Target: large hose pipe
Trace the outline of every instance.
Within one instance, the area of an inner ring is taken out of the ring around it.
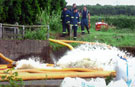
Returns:
[[[107,45],[103,43],[90,42],[83,41],[79,41],[69,40],[58,40],[66,43],[75,43],[86,44],[87,43],[93,45],[95,44],[100,45],[107,46],[110,50],[111,48],[111,46],[109,45]]]
[[[29,73],[25,72],[27,73],[23,72],[18,74],[17,78],[22,78],[24,80],[36,80],[51,79],[62,79],[66,77],[74,77],[89,78],[104,77],[111,76],[109,75],[116,76],[116,73],[115,72],[107,71],[97,71],[95,72],[57,72],[53,73],[55,72],[43,73]],[[0,77],[5,76],[10,76],[10,74],[0,74]],[[1,77],[0,80],[2,80]]]
[[[0,54],[0,58],[1,58],[7,62],[11,64],[14,62],[14,61],[6,57],[1,53]]]
[[[14,72],[24,72],[35,73],[39,73],[52,72],[90,72],[101,71],[103,70],[96,70],[83,68],[65,68],[63,69],[25,69],[11,70]],[[1,69],[0,74],[5,73],[3,72],[7,70],[2,70]],[[4,65],[3,65],[2,69],[5,68],[7,67]]]
[[[49,41],[63,45],[67,47],[71,50],[75,49],[69,44],[63,42],[59,40],[49,39]]]
[[[49,41],[63,45],[67,47],[72,50],[74,48],[69,44],[66,43],[75,43],[86,44],[87,43],[93,45],[95,44],[100,45],[107,46],[110,50],[111,48],[111,46],[109,45],[107,45],[103,43],[89,42],[84,41],[80,41],[68,40],[59,40],[49,39]]]
[[[11,59],[6,57],[1,53],[0,54],[0,58],[1,58],[10,64],[8,64],[8,67],[12,67],[16,65],[16,62],[12,60]]]

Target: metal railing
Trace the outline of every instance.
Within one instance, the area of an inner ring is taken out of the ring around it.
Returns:
[[[34,30],[44,28],[48,29],[47,30],[47,35],[46,36],[48,40],[49,36],[49,32],[50,28],[49,25],[18,25],[18,23],[14,24],[8,24],[0,23],[0,39],[3,39],[8,38],[8,40],[10,36],[10,40],[12,38],[13,39],[17,39],[19,37],[20,39],[20,36],[23,40],[26,30],[26,29],[30,29]]]

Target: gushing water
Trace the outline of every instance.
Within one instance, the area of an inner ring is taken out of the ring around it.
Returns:
[[[72,68],[70,67],[79,68],[77,67],[82,68],[99,69],[110,70],[114,70],[116,63],[120,56],[124,57],[125,56],[129,57],[127,58],[131,58],[131,57],[127,55],[127,52],[121,51],[117,48],[115,47],[108,47],[105,43],[104,45],[102,44],[96,43],[98,44],[84,44],[79,46],[73,50],[72,51],[68,51],[63,57],[61,57],[57,63],[57,65],[63,68]]]
[[[54,54],[52,53],[54,52],[50,52],[50,57],[54,64],[55,66],[57,63],[57,61]]]
[[[58,62],[56,62],[55,57],[52,53],[50,54],[52,59],[56,65],[58,67],[49,67],[44,63],[38,61],[40,60],[36,60],[33,57],[27,60],[21,60],[17,62],[17,66],[16,69],[20,69],[37,68],[47,69],[50,68],[48,69],[57,68],[83,68],[96,69],[113,70],[114,70],[114,68],[116,64],[116,63],[120,56],[124,57],[125,56],[129,57],[127,58],[131,58],[133,57],[126,54],[129,54],[125,51],[124,53],[124,51],[120,51],[118,48],[114,47],[109,47],[105,44],[95,43],[97,44],[83,44],[77,47],[73,50],[72,51],[68,51],[65,55],[58,60]],[[41,58],[36,58],[36,59],[40,59]]]
[[[41,62],[39,57],[35,57],[34,56],[30,57],[27,61],[27,59],[23,59],[19,61],[18,60],[16,64],[18,65],[14,68],[17,69],[48,69],[59,68],[57,67],[51,67],[47,66],[47,63],[45,63]]]

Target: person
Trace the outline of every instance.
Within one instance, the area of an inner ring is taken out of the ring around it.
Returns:
[[[77,8],[77,5],[76,6],[75,2],[70,10],[73,14],[75,8]]]
[[[77,32],[78,24],[80,24],[79,16],[77,8],[74,8],[74,10],[71,16],[71,25],[74,32],[74,40],[78,39],[77,38]]]
[[[86,27],[88,34],[90,33],[89,28],[88,21],[90,25],[90,13],[88,11],[86,6],[83,7],[83,8],[83,12],[82,10],[80,14],[82,16],[81,21],[81,25],[82,35],[85,34],[84,27]]]
[[[68,32],[68,36],[70,34],[70,30],[69,27],[70,29],[69,23],[70,25],[70,14],[71,16],[69,9],[68,11],[67,7],[64,7],[64,8],[61,14],[62,26],[63,28],[62,37],[65,37],[66,35],[66,28]]]

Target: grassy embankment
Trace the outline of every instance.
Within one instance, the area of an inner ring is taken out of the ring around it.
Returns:
[[[106,30],[104,30],[104,28],[100,31],[96,31],[95,28],[95,23],[98,21],[99,17],[100,16],[92,16],[91,19],[91,29],[90,27],[91,34],[87,34],[87,32],[85,29],[86,34],[85,35],[81,35],[81,29],[79,26],[78,31],[79,36],[77,40],[83,41],[94,42],[106,43],[106,44],[119,47],[131,46],[131,47],[135,46],[135,28],[133,24],[134,22],[135,24],[135,21],[133,21],[135,18],[135,17],[121,16],[112,16],[106,17],[102,17],[100,18],[105,20],[105,22],[109,23],[109,28],[106,32]],[[59,46],[60,47],[62,46],[55,44],[51,43],[51,46],[52,44],[54,48]],[[69,39],[69,37],[65,38],[63,39]],[[76,44],[73,44],[71,45],[76,46]],[[51,37],[54,38],[55,40],[55,37]]]
[[[87,32],[85,29],[86,34],[85,35],[81,35],[81,29],[79,26],[78,31],[78,36],[77,40],[83,41],[94,42],[106,43],[110,45],[119,47],[128,46],[135,46],[135,17],[131,16],[99,16],[91,16],[91,29],[90,27],[91,34],[87,34]],[[59,14],[55,15],[53,15],[50,17],[47,16],[47,14],[43,13],[40,18],[42,19],[42,24],[49,24],[50,26],[50,38],[57,39],[69,39],[69,37],[63,38],[60,37],[60,36],[62,29],[61,23],[60,20],[60,16]],[[103,29],[100,31],[96,31],[95,28],[95,23],[100,19],[98,18],[103,19],[109,24],[109,29],[107,31]],[[31,33],[33,32],[28,33],[26,38],[31,39],[45,40],[45,31],[41,30],[39,32]],[[58,48],[63,46],[53,43],[51,43],[54,49],[58,47]],[[71,45],[75,46],[78,44],[73,44]]]
[[[91,18],[91,22],[92,26],[91,29],[91,33],[89,36],[88,34],[78,39],[79,40],[86,41],[95,42],[97,41],[102,43],[106,43],[113,46],[119,46],[117,47],[126,46],[135,46],[135,39],[134,41],[135,35],[135,28],[133,24],[135,23],[135,21],[133,21],[135,18],[135,17],[121,16],[117,16],[103,17],[102,19],[106,20],[104,21],[110,24],[108,25],[110,25],[108,30],[107,31],[103,29],[100,31],[95,31],[95,22],[97,21],[98,17],[99,16],[94,16],[92,17]]]

